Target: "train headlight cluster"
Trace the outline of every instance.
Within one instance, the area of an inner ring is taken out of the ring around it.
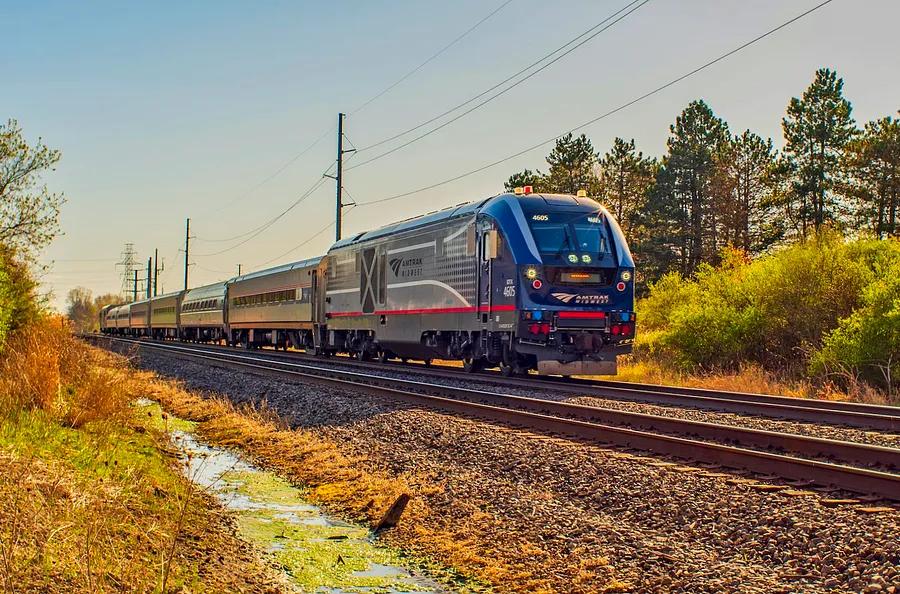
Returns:
[[[628,270],[626,270],[621,273],[620,277],[622,281],[627,282],[631,280],[632,278],[632,273]]]
[[[566,257],[570,263],[576,263],[578,262],[578,258],[577,254],[570,254]]]
[[[525,277],[530,280],[532,280],[536,279],[538,275],[538,270],[534,267],[528,267],[525,271]]]
[[[590,255],[586,254],[584,254],[581,259],[583,263],[588,264],[592,263],[592,259]]]

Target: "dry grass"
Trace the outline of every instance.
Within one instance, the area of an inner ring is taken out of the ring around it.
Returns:
[[[886,395],[862,382],[849,382],[849,389],[841,389],[832,383],[820,384],[805,380],[792,379],[781,374],[767,370],[755,364],[746,364],[736,371],[722,371],[693,374],[685,373],[659,362],[643,357],[625,357],[620,359],[617,376],[592,376],[597,379],[701,388],[717,390],[751,393],[777,394],[800,398],[816,398],[864,402],[876,404],[889,403]]]
[[[504,591],[554,593],[548,576],[560,561],[533,544],[523,546],[522,550],[506,550],[496,537],[501,520],[488,513],[461,505],[450,518],[443,510],[429,507],[429,496],[441,493],[444,487],[434,477],[421,473],[411,472],[396,476],[374,470],[366,459],[347,456],[338,445],[310,431],[286,428],[275,415],[265,409],[237,408],[224,399],[199,395],[183,389],[178,382],[161,379],[149,372],[139,372],[142,384],[151,386],[147,396],[159,402],[177,416],[199,422],[197,430],[207,440],[219,446],[239,448],[252,456],[257,463],[308,489],[309,498],[341,516],[374,525],[401,493],[411,494],[412,499],[403,516],[400,526],[385,535],[388,540],[422,557],[456,569],[482,582],[502,586]],[[596,559],[581,567],[578,581],[572,585],[572,592],[622,591],[624,585],[611,578],[612,568]]]
[[[130,397],[121,380],[125,366],[124,362],[98,350],[87,348],[72,336],[62,318],[48,317],[11,336],[5,345],[0,363],[0,410],[40,410],[69,427],[80,427],[89,423],[121,424],[129,414]]]
[[[230,522],[208,498],[196,495],[188,506],[193,487],[176,469],[166,436],[145,417],[136,415],[128,403],[143,389],[132,378],[126,361],[75,341],[61,321],[50,319],[11,335],[0,358],[0,503],[0,590],[7,592],[173,592],[185,587],[194,592],[248,591],[261,592],[275,591],[273,575],[234,533]],[[167,573],[168,587],[162,589],[163,573]]]

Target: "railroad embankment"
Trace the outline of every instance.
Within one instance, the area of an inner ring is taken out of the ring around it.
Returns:
[[[412,498],[398,526],[384,533],[384,539],[510,592],[687,591],[694,592],[893,591],[900,554],[896,509],[815,490],[808,485],[773,484],[763,479],[545,435],[312,383],[276,379],[141,349],[140,367],[183,381],[183,388],[161,380],[152,396],[179,415],[198,421],[198,434],[215,444],[245,447],[262,466],[274,468],[295,482],[306,485],[313,500],[339,515],[373,524],[400,493]]]
[[[253,548],[236,536],[234,523],[208,494],[197,488],[180,472],[167,434],[173,425],[134,407],[133,399],[145,390],[140,378],[132,378],[125,360],[88,347],[72,337],[60,320],[45,319],[12,332],[0,353],[0,492],[0,588],[5,592],[84,592],[107,591],[161,592],[282,592],[282,577],[263,562]]]

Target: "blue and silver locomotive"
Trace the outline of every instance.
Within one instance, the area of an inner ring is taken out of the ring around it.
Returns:
[[[521,193],[501,195],[405,221],[338,242],[328,251],[324,314],[319,339],[324,350],[354,353],[361,358],[461,359],[468,371],[496,365],[509,374],[535,369],[542,374],[615,374],[617,355],[630,351],[634,335],[634,263],[621,229],[605,208],[583,196]]]
[[[162,336],[172,337],[171,320],[160,315],[164,298],[176,303],[177,337],[184,340],[229,342],[247,347],[303,348],[324,355],[346,352],[361,359],[457,359],[470,371],[497,366],[507,375],[535,370],[543,374],[579,375],[616,373],[616,356],[631,351],[635,331],[633,261],[620,226],[603,206],[584,196],[533,194],[529,188],[414,218],[336,242],[325,256],[254,273],[182,294],[150,299],[149,320],[132,314],[144,302],[103,310],[100,323],[105,332],[157,337],[156,326],[168,324]],[[188,323],[194,314],[209,317],[198,323]]]

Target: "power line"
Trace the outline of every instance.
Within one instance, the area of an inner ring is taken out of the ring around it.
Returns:
[[[239,201],[245,198],[285,171],[289,167],[312,149],[333,132],[334,127],[332,126],[315,139],[312,143],[295,155],[278,169],[248,190],[233,199],[221,207],[223,209],[227,208]],[[230,237],[225,239],[213,239],[203,240],[208,242],[227,241],[231,241]]]
[[[213,243],[228,242],[243,238],[269,226],[270,226],[274,219],[270,219],[259,226],[237,235],[226,238],[210,239],[195,236],[194,239],[208,243]],[[328,168],[321,175],[326,176],[334,165],[330,164]],[[287,208],[290,209],[297,204],[292,205]]]
[[[274,262],[283,258],[309,243],[314,239],[330,229],[335,224],[334,221],[330,221],[329,223],[307,239],[291,248],[287,251],[267,261],[254,266],[254,270],[257,270]],[[353,209],[348,209],[348,213]]]
[[[325,179],[324,175],[329,171],[330,167],[316,180],[317,181],[302,194],[295,201],[276,216],[254,230],[244,234],[242,236],[250,235],[236,244],[215,252],[204,254],[195,254],[195,256],[204,257],[209,257],[219,255],[240,247],[256,237],[287,214],[323,185]]]
[[[198,269],[207,272],[215,274],[226,274],[232,276],[234,271],[225,271],[207,268],[199,265],[200,264],[192,264]]]
[[[80,258],[82,259],[74,258],[52,258],[51,261],[53,263],[66,262],[98,262],[111,263],[118,262],[118,260],[111,258]]]
[[[444,46],[421,63],[384,89],[373,96],[355,109],[348,113],[348,117],[354,115],[399,85],[459,42],[513,1],[514,0],[506,0],[491,12],[454,39],[448,44]]]
[[[514,0],[505,0],[504,2],[446,45],[430,56],[424,61],[384,89],[373,96],[351,112],[348,116],[356,114],[409,78],[459,42],[513,1]],[[223,209],[228,208],[237,202],[245,198],[285,171],[289,167],[316,146],[334,131],[335,127],[331,126],[311,143],[271,174],[249,189],[221,207]],[[196,238],[206,242],[225,242],[232,241],[253,233],[255,229],[243,234],[231,238],[211,239]]]
[[[825,6],[834,0],[826,0],[762,34],[670,81],[613,109],[552,138],[545,140],[512,154],[477,168],[433,184],[384,198],[359,203],[360,207],[382,203],[398,199],[445,185],[475,174],[523,155],[555,141],[568,133],[573,133],[630,107],[706,69],[751,46]]]
[[[406,143],[348,168],[348,170],[357,168],[394,152],[433,133],[465,116],[534,76],[605,31],[640,8],[651,0],[633,0],[628,4],[551,52],[498,83],[465,101],[413,127],[360,149],[359,153],[367,151],[397,139],[424,127],[462,108],[510,82],[564,50],[564,52],[508,87],[495,94],[458,116]],[[567,47],[577,43],[572,47]]]

